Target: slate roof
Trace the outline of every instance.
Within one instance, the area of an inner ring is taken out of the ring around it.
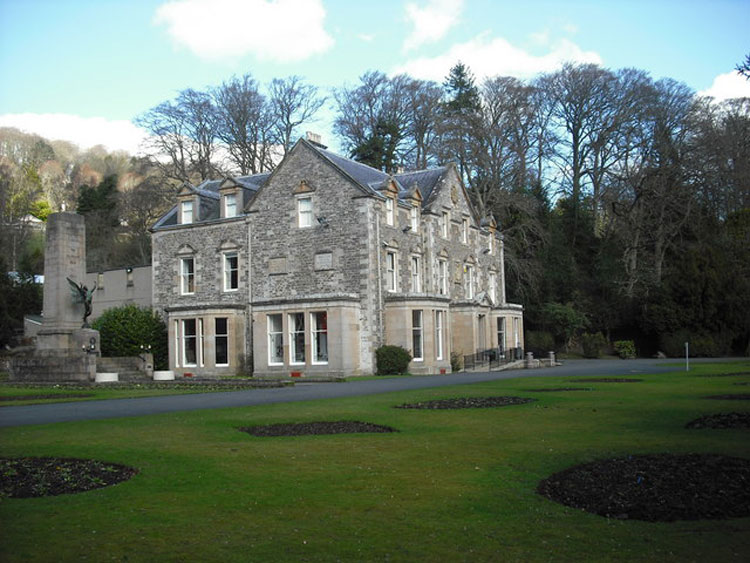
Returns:
[[[341,156],[303,139],[299,142],[304,143],[319,154],[336,168],[351,179],[367,194],[383,198],[382,192],[392,179],[398,190],[398,199],[403,202],[411,195],[416,184],[422,195],[422,208],[428,207],[435,188],[448,169],[447,165],[432,169],[400,173],[391,175],[362,163]],[[200,222],[219,218],[220,213],[219,206],[220,198],[219,189],[225,179],[207,180],[196,187],[191,187],[200,197]],[[243,189],[242,208],[246,206],[268,179],[272,173],[264,173],[255,175],[232,177]],[[154,224],[153,229],[177,225],[177,205]]]
[[[219,218],[220,212],[219,206],[220,200],[219,188],[225,179],[207,180],[195,187],[190,187],[199,196],[200,212],[200,222]],[[252,175],[232,177],[242,189],[242,199],[239,203],[243,209],[268,178],[271,173],[261,173]],[[156,229],[162,227],[177,225],[178,208],[176,205],[157,221],[152,228]]]
[[[409,194],[416,182],[423,197],[423,207],[427,204],[434,188],[447,170],[447,167],[440,167],[432,169],[394,174],[392,176],[386,173],[359,162],[341,156],[315,146],[311,146],[341,170],[351,177],[362,187],[374,193],[380,194],[390,179],[394,180],[399,191],[398,198],[403,201]]]

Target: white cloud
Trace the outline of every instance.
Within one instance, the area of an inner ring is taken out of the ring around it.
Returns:
[[[358,36],[356,37],[365,42],[371,42],[375,39],[375,35],[373,34],[368,34],[362,33],[357,35]]]
[[[508,75],[523,79],[531,77],[539,73],[552,71],[558,68],[565,62],[589,63],[602,64],[602,59],[596,52],[583,50],[568,39],[563,39],[550,43],[548,53],[539,56],[531,54],[512,44],[503,38],[490,38],[486,32],[468,42],[454,45],[444,54],[431,58],[420,58],[414,59],[395,69],[394,74],[405,73],[417,78],[442,81],[456,62],[461,61],[469,67],[477,78],[499,75]]]
[[[87,118],[69,114],[42,114],[25,113],[21,114],[8,114],[0,115],[0,127],[13,127],[28,133],[37,134],[49,140],[64,140],[74,143],[84,150],[93,146],[101,144],[111,152],[117,150],[123,150],[133,155],[138,153],[139,145],[146,136],[146,132],[127,120],[109,120],[99,117]]]
[[[711,96],[717,101],[721,101],[726,99],[747,97],[750,98],[750,82],[737,71],[733,71],[716,76],[710,88],[697,93],[702,96]]]
[[[173,0],[158,7],[154,18],[155,24],[166,24],[168,33],[176,44],[185,46],[196,55],[207,60],[231,59],[251,54],[261,60],[281,62],[301,61],[330,49],[334,42],[324,29],[325,11],[321,0]]]
[[[444,37],[450,28],[456,24],[463,9],[464,0],[430,0],[422,7],[412,2],[405,4],[406,18],[413,27],[411,34],[405,39],[404,50],[408,51],[426,43],[436,41]]]

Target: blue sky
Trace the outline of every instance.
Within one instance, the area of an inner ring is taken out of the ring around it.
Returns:
[[[750,85],[732,71],[750,50],[750,0],[504,1],[476,0],[69,0],[0,0],[0,126],[14,126],[52,138],[65,138],[85,147],[98,143],[134,151],[141,134],[129,120],[187,87],[201,89],[249,71],[261,82],[298,73],[327,93],[331,88],[354,84],[363,72],[374,69],[441,81],[459,57],[481,78],[502,73],[528,79],[542,71],[555,70],[564,60],[595,62],[609,68],[636,67],[649,71],[654,78],[669,76],[716,97],[750,96]],[[313,128],[333,145],[329,109]]]

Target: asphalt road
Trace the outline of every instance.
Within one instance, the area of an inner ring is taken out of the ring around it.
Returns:
[[[184,411],[251,406],[284,402],[292,402],[366,395],[482,382],[522,377],[576,376],[617,376],[639,374],[660,373],[677,369],[673,365],[677,360],[638,359],[634,360],[569,360],[559,367],[531,370],[520,369],[486,373],[461,373],[445,375],[396,378],[338,383],[299,383],[292,387],[244,390],[239,391],[126,399],[86,401],[35,405],[1,407],[0,412],[0,427],[5,427],[139,416]]]

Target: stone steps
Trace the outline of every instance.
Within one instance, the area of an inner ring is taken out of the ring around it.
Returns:
[[[151,378],[147,377],[145,373],[139,369],[143,362],[139,357],[101,357],[97,359],[97,372],[114,372],[118,373],[118,380],[121,382],[142,382],[151,381]]]

